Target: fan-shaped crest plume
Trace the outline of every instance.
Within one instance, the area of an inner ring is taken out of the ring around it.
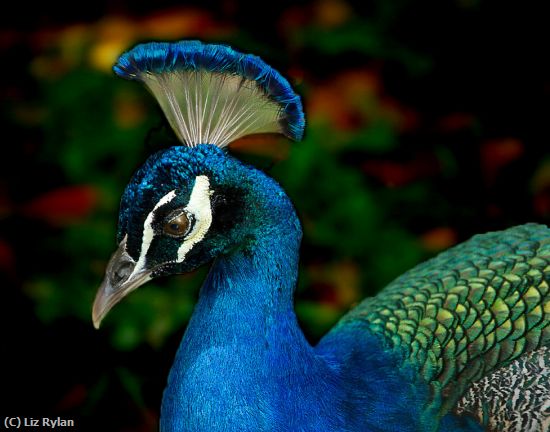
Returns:
[[[286,79],[256,56],[239,53],[228,46],[202,43],[198,41],[181,41],[176,43],[152,43],[142,44],[123,54],[114,67],[115,73],[124,78],[143,82],[150,90],[158,101],[168,120],[180,140],[186,145],[213,144],[222,147],[243,136],[258,133],[281,133],[294,140],[301,140],[305,123],[300,98],[294,92]]]

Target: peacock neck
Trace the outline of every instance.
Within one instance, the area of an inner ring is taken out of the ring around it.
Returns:
[[[199,299],[173,364],[163,399],[161,421],[162,431],[191,430],[239,430],[295,430],[294,426],[310,425],[309,430],[327,430],[322,407],[332,404],[328,399],[336,395],[336,383],[326,383],[332,372],[325,361],[317,356],[299,328],[293,308],[293,293],[297,276],[299,242],[301,235],[297,219],[282,218],[280,226],[266,226],[258,236],[248,240],[245,246],[217,258],[201,290]]]
[[[296,348],[308,349],[309,347],[298,326],[293,306],[293,296],[297,275],[298,251],[299,239],[290,235],[263,236],[250,240],[246,248],[237,249],[230,254],[217,258],[201,290],[200,297],[186,335],[190,337],[196,332],[204,349],[211,345],[229,344],[238,341],[238,346],[261,345],[276,343],[292,344]]]
[[[292,205],[284,193],[273,180],[253,168],[248,168],[247,178],[252,180],[246,189],[248,206],[241,217],[243,229],[242,240],[239,245],[216,259],[201,290],[200,297],[182,344],[182,350],[188,350],[184,345],[191,342],[196,350],[207,350],[212,346],[226,346],[233,343],[235,352],[245,351],[249,361],[261,358],[266,346],[274,347],[291,346],[297,351],[311,351],[297,323],[293,305],[293,296],[297,278],[301,227]]]

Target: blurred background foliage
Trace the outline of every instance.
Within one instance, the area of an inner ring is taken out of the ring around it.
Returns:
[[[14,4],[1,18],[3,144],[0,177],[0,277],[2,281],[2,414],[75,418],[80,430],[156,431],[161,395],[170,366],[206,271],[155,281],[137,291],[111,312],[99,333],[91,328],[90,308],[108,258],[114,250],[118,202],[127,180],[149,153],[175,141],[152,97],[137,84],[117,79],[110,70],[118,55],[140,41],[193,38],[230,44],[244,52],[253,52],[284,73],[302,95],[308,123],[304,142],[294,144],[277,137],[249,137],[232,144],[231,151],[267,171],[281,183],[294,202],[305,229],[296,308],[305,333],[314,344],[350,307],[417,263],[473,235],[530,221],[546,223],[550,214],[550,161],[545,121],[538,118],[546,105],[548,74],[537,63],[547,49],[537,51],[531,22],[535,12],[514,2],[379,0],[315,0],[254,3],[233,0],[149,3],[123,1],[100,1],[69,9],[52,2],[34,7],[31,17],[23,4]]]

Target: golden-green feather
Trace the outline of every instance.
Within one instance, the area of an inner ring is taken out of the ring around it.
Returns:
[[[365,323],[371,333],[379,334],[386,342],[387,349],[402,351],[405,365],[414,367],[431,386],[434,400],[442,415],[455,408],[457,402],[472,384],[523,355],[550,344],[550,230],[543,225],[528,224],[503,231],[479,235],[414,268],[394,281],[375,297],[364,301],[342,319],[337,328],[358,321]]]

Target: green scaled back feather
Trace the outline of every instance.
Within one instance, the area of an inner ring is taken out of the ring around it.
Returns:
[[[441,416],[451,410],[470,385],[495,370],[508,364],[523,354],[550,344],[550,229],[542,225],[528,224],[499,232],[478,235],[403,274],[376,296],[365,300],[342,319],[335,329],[360,321],[365,324],[372,333],[381,335],[387,342],[388,348],[399,350],[404,354],[405,364],[415,367],[432,388],[435,401],[442,399]]]

